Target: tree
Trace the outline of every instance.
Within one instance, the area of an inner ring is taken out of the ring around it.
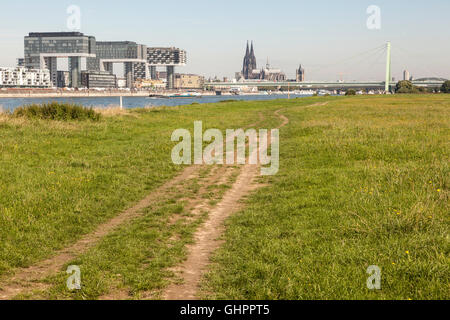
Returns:
[[[450,93],[450,80],[446,80],[448,81],[445,81],[441,88],[441,92],[444,93]]]
[[[417,87],[413,85],[411,81],[405,80],[401,81],[399,81],[396,86],[396,90],[395,88],[396,93],[405,94],[414,93],[418,93],[419,91]]]
[[[356,95],[356,91],[354,89],[351,89],[347,90],[345,95],[347,96],[351,96]]]

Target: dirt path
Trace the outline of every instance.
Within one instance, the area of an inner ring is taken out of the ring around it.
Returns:
[[[64,265],[74,259],[80,254],[84,252],[97,243],[101,239],[123,223],[140,215],[143,209],[160,200],[171,189],[182,183],[186,180],[197,176],[201,166],[192,166],[186,168],[177,176],[173,179],[167,182],[138,203],[107,222],[101,225],[92,233],[86,235],[73,245],[60,251],[54,256],[35,265],[28,268],[24,268],[17,270],[15,274],[9,278],[0,280],[0,300],[10,299],[26,290],[33,290],[45,288],[45,284],[38,282],[42,279],[61,270]]]
[[[227,218],[240,209],[243,199],[260,186],[255,181],[259,173],[259,165],[246,165],[243,166],[239,175],[232,187],[224,196],[220,203],[210,211],[206,221],[195,234],[194,239],[195,243],[188,247],[189,254],[187,259],[178,269],[182,279],[182,284],[173,284],[168,287],[163,294],[163,299],[168,300],[194,300],[200,298],[197,296],[200,281],[210,262],[210,257],[212,253],[220,247],[222,243],[219,239],[224,231],[224,223]],[[289,119],[283,115],[280,114],[281,110],[279,110],[274,113],[284,121],[278,128],[280,128],[289,124]]]
[[[240,200],[257,187],[253,182],[258,173],[258,167],[255,165],[246,165],[243,169],[233,187],[225,195],[220,203],[213,209],[209,213],[208,219],[196,233],[194,237],[195,244],[188,247],[189,255],[185,263],[177,270],[181,275],[183,282],[181,285],[174,284],[168,287],[163,296],[164,300],[188,300],[197,299],[196,295],[199,281],[209,262],[209,258],[213,251],[220,247],[221,243],[218,239],[223,232],[223,226],[225,221],[230,215],[238,210],[240,206]]]
[[[211,206],[207,204],[211,199],[205,196],[208,194],[210,186],[224,184],[226,179],[230,176],[234,168],[225,166],[218,166],[216,167],[211,167],[211,169],[207,176],[201,179],[201,185],[198,191],[188,198],[179,200],[184,202],[184,209],[192,215],[191,217],[185,217],[178,215],[171,216],[168,220],[168,226],[175,224],[181,219],[187,221],[196,220],[203,210],[208,210]],[[120,289],[112,287],[107,294],[99,297],[99,300],[128,300],[134,298],[130,295],[130,291],[126,288],[120,288]]]
[[[260,167],[255,165],[245,165],[239,169],[225,166],[213,169],[202,181],[200,189],[192,199],[187,199],[187,208],[194,214],[206,210],[210,212],[206,221],[195,234],[195,243],[188,247],[189,253],[187,260],[175,269],[181,276],[182,280],[182,285],[173,284],[164,291],[163,298],[170,300],[197,298],[198,285],[202,276],[208,265],[211,254],[220,247],[221,243],[218,239],[224,231],[224,221],[241,207],[241,201],[253,190],[261,186],[256,183]],[[49,259],[40,262],[28,268],[19,268],[12,276],[0,278],[0,300],[11,299],[20,294],[46,289],[48,285],[41,281],[47,277],[62,271],[63,266],[98,243],[104,237],[126,222],[140,216],[144,209],[166,198],[175,189],[186,188],[186,181],[199,178],[202,166],[191,166],[184,169],[178,176],[167,182],[138,203],[100,226],[93,232],[84,236],[72,246],[62,249]],[[220,202],[215,206],[208,204],[208,200],[201,196],[211,184],[221,183],[234,172],[233,170],[241,170],[233,186],[223,196]],[[126,299],[130,298],[125,291],[112,289],[111,293],[101,298],[106,299]],[[290,120],[282,114],[280,110],[274,113],[283,121],[279,128],[286,126]],[[259,121],[245,128],[255,127],[264,120],[263,114],[259,112]],[[324,105],[319,103],[308,107]]]
[[[17,295],[38,290],[44,290],[49,286],[41,281],[51,275],[60,272],[64,265],[68,263],[98,243],[104,237],[126,222],[139,216],[142,214],[142,210],[158,202],[167,197],[174,188],[186,188],[186,180],[199,178],[200,172],[204,166],[200,166],[195,165],[186,168],[177,176],[154,191],[134,206],[128,209],[100,226],[93,232],[84,236],[74,244],[59,251],[52,257],[27,268],[20,268],[11,276],[5,276],[0,278],[0,300],[12,299]],[[187,201],[188,209],[192,209],[193,212],[208,208],[202,195],[210,185],[225,177],[231,172],[228,167],[224,167],[212,170],[206,178],[202,181],[202,185],[199,191],[195,197]],[[126,298],[127,296],[122,293],[113,292],[109,295],[104,297],[105,299],[112,298]],[[253,127],[264,120],[263,114],[259,112],[259,118],[257,123],[247,126],[246,128]]]

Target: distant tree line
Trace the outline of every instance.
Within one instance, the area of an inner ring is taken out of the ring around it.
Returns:
[[[450,81],[446,81],[439,90],[439,88],[428,88],[416,86],[410,81],[404,80],[397,82],[397,84],[395,90],[396,93],[401,94],[410,94],[431,93],[438,93],[439,91],[443,93],[450,93]]]

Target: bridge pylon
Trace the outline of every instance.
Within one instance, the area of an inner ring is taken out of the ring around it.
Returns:
[[[385,87],[385,91],[387,94],[390,90],[391,72],[391,43],[389,40],[387,43],[387,52],[386,71],[386,76]]]

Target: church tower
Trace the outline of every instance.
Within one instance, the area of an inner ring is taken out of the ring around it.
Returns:
[[[251,44],[250,59],[251,71],[256,70],[257,68],[256,59],[254,49],[253,40]]]
[[[296,70],[296,81],[299,82],[304,82],[305,80],[305,70],[300,63],[299,69]]]
[[[253,70],[257,69],[256,59],[254,51],[253,40],[251,44],[251,50],[249,47],[249,43],[247,40],[247,46],[243,64],[242,76],[246,79],[251,79],[252,74]]]
[[[251,71],[249,70],[250,52],[249,47],[249,43],[247,40],[247,45],[246,52],[243,63],[242,76],[245,78],[243,79],[248,79],[249,74]]]

